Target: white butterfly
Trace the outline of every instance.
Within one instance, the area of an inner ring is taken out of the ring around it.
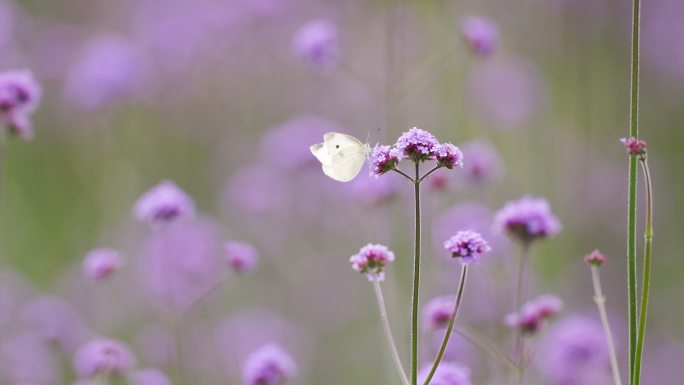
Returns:
[[[348,182],[355,178],[361,170],[371,151],[370,145],[359,140],[351,136],[344,134],[331,132],[324,135],[323,143],[314,144],[310,148],[312,153],[322,164],[323,172],[332,179],[343,182]]]

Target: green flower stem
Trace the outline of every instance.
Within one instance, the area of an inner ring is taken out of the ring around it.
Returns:
[[[650,287],[652,256],[653,218],[653,206],[652,185],[650,171],[645,157],[641,157],[639,161],[642,167],[645,182],[646,198],[645,240],[644,251],[644,265],[642,281],[642,289],[640,307],[639,323],[634,362],[633,384],[637,385],[640,383],[641,364],[644,343]]]
[[[514,307],[513,312],[517,312],[523,303],[527,298],[527,275],[529,254],[530,246],[529,242],[522,243],[517,276],[516,290],[514,300]],[[515,336],[515,351],[514,359],[518,368],[518,384],[522,385],[524,381],[525,367],[524,357],[525,343],[521,329],[516,329]]]
[[[375,280],[374,279],[373,284],[380,313],[384,332],[396,369],[402,381],[402,385],[410,385],[409,381],[402,364],[391,329],[390,324],[382,291],[381,286],[379,281]]]
[[[609,356],[614,385],[622,385],[615,346],[609,321],[605,305],[605,297],[603,293],[600,279],[599,268],[593,265],[591,267],[592,279],[594,291],[594,300],[597,305],[604,332],[609,351]]]
[[[417,385],[418,359],[418,328],[419,298],[420,276],[421,231],[420,189],[420,163],[416,159],[415,164],[414,195],[415,201],[415,231],[413,281],[412,301],[411,334],[410,338],[411,342],[411,385]]]
[[[467,264],[463,264],[461,270],[460,281],[456,297],[453,311],[449,319],[449,322],[440,348],[429,373],[424,382],[424,385],[429,385],[437,369],[446,350],[450,336],[451,336],[460,306],[467,277]]]

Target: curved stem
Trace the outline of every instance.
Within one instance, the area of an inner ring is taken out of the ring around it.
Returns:
[[[411,177],[407,174],[400,170],[396,168],[393,168],[392,171],[394,171],[401,175],[407,179],[412,183],[413,183],[417,182]]]
[[[592,279],[594,291],[594,300],[597,305],[604,332],[609,351],[609,356],[614,385],[622,385],[614,341],[613,340],[612,333],[605,306],[605,297],[602,291],[602,288],[600,280],[599,269],[595,266],[591,266]]]
[[[645,182],[646,198],[645,240],[644,251],[644,265],[642,281],[642,289],[640,307],[639,325],[635,351],[634,366],[634,384],[639,384],[640,380],[641,365],[647,317],[647,313],[649,300],[651,271],[652,257],[653,219],[653,208],[652,185],[650,171],[646,159],[642,158],[640,161],[642,168]]]
[[[384,332],[394,363],[403,385],[410,385],[408,378],[405,372],[394,340],[389,321],[380,283],[378,280],[374,280],[373,284],[380,313]]]
[[[426,179],[429,175],[441,168],[441,166],[437,165],[439,166],[436,166],[421,177],[420,177],[419,181],[421,182]]]
[[[418,331],[419,295],[421,238],[421,222],[420,199],[420,164],[416,160],[415,165],[414,194],[415,202],[415,231],[413,280],[412,303],[411,332],[411,385],[417,385],[418,359]]]
[[[424,382],[424,385],[429,385],[437,369],[446,350],[450,336],[452,333],[459,308],[461,303],[467,276],[467,263],[462,265],[460,280],[455,302],[454,309],[452,313],[440,348],[429,373]]]

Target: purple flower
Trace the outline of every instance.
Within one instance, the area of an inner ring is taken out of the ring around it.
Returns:
[[[353,269],[362,274],[366,274],[369,281],[380,281],[384,280],[384,272],[383,270],[386,265],[394,261],[395,257],[394,253],[385,246],[377,244],[368,244],[360,249],[359,253],[350,257],[350,261]]]
[[[122,266],[123,262],[118,251],[106,248],[101,248],[90,251],[83,260],[82,266],[82,270],[85,277],[92,281],[100,281],[109,277]]]
[[[283,349],[279,345],[272,344],[261,347],[249,355],[243,365],[242,377],[244,385],[280,385],[284,384],[296,375],[297,368],[293,358]]]
[[[179,218],[188,217],[194,217],[195,213],[194,203],[192,198],[170,181],[163,181],[142,195],[136,203],[133,209],[134,215],[138,220],[150,223],[156,223],[169,222]]]
[[[430,385],[472,385],[470,377],[470,370],[460,364],[448,362],[442,362],[438,367],[433,377],[430,382]],[[419,372],[418,375],[419,382],[422,383],[426,380],[431,368],[431,365],[423,367]]]
[[[585,262],[593,266],[598,267],[602,266],[605,263],[606,259],[604,255],[598,250],[593,250],[592,252],[584,257]]]
[[[34,299],[24,305],[20,310],[17,317],[23,326],[27,327],[39,334],[44,339],[59,346],[63,350],[71,352],[79,346],[90,333],[86,326],[85,322],[75,308],[63,299],[58,297],[45,295]]]
[[[543,198],[538,198],[530,196],[525,196],[519,200],[506,203],[504,207],[497,212],[495,218],[495,226],[502,232],[507,234],[511,237],[525,243],[557,234],[561,228],[561,224],[553,214],[547,201]]]
[[[450,295],[446,295],[442,296],[438,296],[431,299],[423,308],[423,324],[427,330],[438,330],[446,327],[453,313],[454,307],[454,297]]]
[[[494,52],[498,45],[499,39],[499,35],[498,30],[495,24],[488,20],[480,17],[470,16],[460,22],[460,29],[463,36],[475,54],[482,56],[488,56]]]
[[[339,58],[339,49],[337,28],[331,20],[322,19],[309,22],[301,27],[296,33],[293,38],[292,43],[293,48],[296,54],[317,68],[328,69],[335,67]]]
[[[609,370],[609,354],[601,324],[593,319],[582,316],[574,316],[558,323],[548,334],[541,343],[540,350],[536,360],[539,369],[551,383],[569,385],[597,385],[610,383]]]
[[[73,363],[74,369],[79,376],[92,377],[99,375],[125,374],[133,368],[135,364],[135,357],[129,348],[122,342],[115,340],[100,338],[92,340],[79,348],[74,357]]]
[[[258,258],[258,253],[254,247],[248,243],[238,242],[228,242],[224,244],[225,258],[232,270],[238,273],[244,273],[251,272],[256,266]]]
[[[393,147],[385,145],[376,145],[371,153],[370,158],[369,156],[371,167],[370,167],[372,175],[382,175],[390,171],[396,167],[400,160],[401,152]]]
[[[8,383],[30,383],[50,385],[60,385],[61,372],[60,363],[51,346],[42,336],[31,332],[23,332],[15,334],[4,334],[0,340],[0,380],[3,384]]]
[[[454,145],[450,143],[444,143],[436,146],[434,151],[437,162],[439,166],[449,168],[447,169],[452,169],[454,166],[463,167],[463,154],[459,148]]]
[[[405,158],[410,159],[416,162],[435,158],[434,148],[439,144],[436,138],[430,133],[424,130],[414,127],[400,136],[395,146]]]
[[[525,333],[529,334],[533,334],[539,331],[544,325],[546,321],[555,317],[561,310],[563,306],[562,300],[555,295],[542,295],[524,304],[518,312],[507,315],[505,321],[508,326],[514,329],[519,329]]]
[[[0,73],[0,125],[5,124],[9,134],[18,136],[25,140],[30,140],[33,136],[33,132],[29,117],[36,109],[39,103],[42,95],[42,91],[41,87],[34,78],[32,73],[28,70],[14,70]]]
[[[451,254],[455,258],[460,258],[461,263],[465,264],[477,261],[482,254],[491,251],[491,248],[478,232],[469,231],[460,231],[449,239],[444,242],[444,246]]]
[[[464,165],[464,171],[462,174],[469,183],[480,185],[495,180],[502,175],[503,164],[495,148],[487,142],[474,141],[463,145],[461,148],[467,161]]]
[[[156,369],[144,369],[133,372],[129,377],[129,385],[171,385],[171,382],[166,374]]]
[[[628,138],[621,138],[620,141],[626,148],[629,155],[635,155],[644,156],[646,153],[646,148],[647,144],[646,141],[642,140],[632,137]]]

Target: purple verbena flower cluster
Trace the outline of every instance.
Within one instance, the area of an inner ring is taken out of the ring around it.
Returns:
[[[190,218],[195,215],[194,201],[174,183],[170,181],[164,181],[142,195],[136,203],[133,209],[134,215],[138,220],[152,224],[169,222],[177,219],[186,217]]]
[[[385,246],[377,244],[368,244],[360,249],[359,253],[350,257],[350,263],[352,264],[352,268],[358,272],[366,275],[369,281],[380,281],[384,280],[384,268],[390,263],[394,261],[395,257],[394,253]]]
[[[469,16],[461,21],[460,26],[461,33],[473,52],[478,55],[485,57],[491,55],[497,48],[499,40],[499,34],[496,25],[490,21],[481,17],[473,16]]]
[[[460,259],[461,263],[466,264],[473,262],[477,262],[480,256],[485,253],[491,251],[491,248],[479,233],[469,230],[467,231],[460,231],[456,234],[444,242],[445,249],[450,252],[452,257]]]
[[[497,212],[494,220],[496,228],[500,231],[521,242],[525,243],[555,235],[561,230],[561,224],[551,211],[549,204],[546,199],[529,196],[525,196],[520,199],[506,203],[504,207]]]
[[[250,244],[242,242],[228,242],[224,244],[225,258],[231,269],[237,273],[248,273],[255,269],[258,261],[258,253],[254,247]]]
[[[512,313],[506,316],[505,323],[511,328],[518,329],[527,334],[534,334],[541,330],[547,321],[556,317],[563,307],[563,303],[561,299],[553,295],[548,294],[546,295],[541,295],[534,299],[524,304],[517,313]]]
[[[243,381],[243,385],[280,385],[285,383],[296,375],[297,371],[296,365],[292,357],[281,346],[271,344],[261,347],[248,356],[243,366],[243,371],[242,375]]]
[[[25,140],[31,140],[34,134],[30,119],[31,114],[35,111],[39,104],[42,94],[42,89],[29,70],[14,70],[0,73],[0,129],[4,125],[7,131],[10,135],[17,136]]]

